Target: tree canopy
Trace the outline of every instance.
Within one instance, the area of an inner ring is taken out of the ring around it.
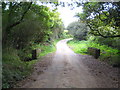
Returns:
[[[78,21],[74,22],[72,22],[72,23],[68,25],[67,29],[68,29],[70,34],[72,35],[77,39],[81,40],[85,40],[87,35],[88,29],[89,29],[86,25],[85,23],[82,23]]]
[[[83,4],[83,13],[80,14],[79,12],[76,16],[80,18],[80,20],[86,23],[87,25],[88,26],[89,26],[91,31],[90,32],[90,33],[95,35],[96,36],[101,36],[105,38],[112,37],[120,37],[120,24],[119,26],[120,20],[120,2],[87,2]]]
[[[15,47],[16,48],[22,48],[26,46],[27,45],[31,45],[33,43],[39,43],[45,41],[50,40],[50,38],[54,35],[55,31],[59,37],[61,33],[63,28],[62,29],[63,24],[62,20],[59,17],[59,13],[55,10],[57,9],[51,10],[50,9],[50,8],[46,6],[40,5],[34,4],[36,3],[28,2],[2,2],[2,13],[3,23],[2,21],[3,27],[3,42],[4,46],[11,45]],[[54,38],[56,38],[55,36]]]

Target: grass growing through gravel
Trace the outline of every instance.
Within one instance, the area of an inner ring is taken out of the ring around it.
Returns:
[[[93,41],[84,41],[72,40],[68,42],[68,45],[73,48],[73,50],[74,52],[79,54],[86,55],[87,53],[88,46],[89,47],[93,47],[97,48],[101,50],[100,57],[98,57],[102,60],[104,60],[110,63],[111,64],[112,64],[116,63],[114,64],[119,63],[120,65],[120,58],[119,60],[120,56],[119,52],[120,52],[118,49],[115,49],[106,45],[101,45]]]

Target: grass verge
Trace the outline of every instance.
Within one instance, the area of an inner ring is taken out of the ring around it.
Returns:
[[[119,60],[120,56],[120,53],[119,55],[120,50],[116,49],[113,48],[106,45],[101,45],[95,42],[91,41],[84,41],[72,40],[68,42],[68,45],[74,49],[72,50],[76,53],[84,55],[87,55],[87,51],[88,47],[94,47],[100,49],[101,51],[99,59],[102,60],[103,60],[109,63],[110,64],[120,64],[120,58]]]

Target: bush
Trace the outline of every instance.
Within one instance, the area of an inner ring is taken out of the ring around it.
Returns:
[[[120,38],[107,38],[99,37],[92,36],[88,37],[89,42],[90,41],[95,41],[97,43],[104,45],[110,46],[114,48],[116,48],[120,50]],[[94,38],[95,39],[93,39],[93,38]],[[91,39],[92,39],[92,40],[91,40]]]
[[[8,48],[4,50],[3,51],[3,59],[2,57],[3,63],[3,68],[2,72],[3,70],[2,74],[3,78],[2,76],[2,87],[5,88],[9,88],[14,86],[12,85],[14,85],[16,81],[21,80],[25,77],[30,73],[31,67],[28,67],[28,64],[20,60],[19,56],[17,55],[18,53],[18,51],[12,48]]]
[[[119,64],[120,66],[120,55],[118,54],[114,55],[112,55],[111,62],[109,63],[114,64]]]
[[[16,82],[21,80],[28,76],[32,71],[33,64],[35,64],[39,59],[38,60],[34,60],[27,62],[24,61],[25,58],[31,57],[31,52],[29,51],[29,47],[23,50],[17,50],[11,47],[7,48],[4,48],[3,51],[3,56],[2,58],[3,62],[2,77],[3,75],[2,80],[2,88],[12,88],[14,84],[15,86]],[[41,53],[39,54],[40,58],[41,56],[45,56],[47,54],[55,51],[56,49],[55,50],[55,45],[47,43],[44,43],[40,44],[34,44],[34,46],[32,46],[30,50],[35,49],[41,48],[39,49],[41,49]],[[53,43],[57,44],[56,43],[57,41]]]

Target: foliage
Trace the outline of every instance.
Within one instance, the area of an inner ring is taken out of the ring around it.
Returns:
[[[87,37],[87,40],[92,42],[93,41],[102,45],[106,45],[112,47],[112,48],[116,48],[116,49],[120,50],[120,42],[119,37],[115,38],[105,38],[98,36],[94,36],[89,34]]]
[[[2,20],[3,18],[2,22],[3,21],[2,23],[3,27],[2,25],[3,33],[3,43],[4,45],[9,44],[9,40],[11,37],[10,33],[11,33],[12,28],[20,24],[23,20],[25,15],[30,8],[32,3],[33,2],[29,3],[25,2],[24,3],[20,2],[21,3],[13,2],[5,2],[7,3],[3,2],[2,3]]]
[[[34,64],[40,60],[41,59],[34,60],[27,62],[25,62],[20,59],[24,58],[22,56],[22,55],[21,56],[18,56],[18,54],[25,54],[22,52],[24,51],[13,49],[15,48],[5,48],[9,50],[5,50],[4,48],[3,53],[3,68],[2,72],[3,70],[2,77],[3,75],[2,80],[2,87],[5,88],[12,88],[15,84],[16,82],[21,80],[28,76],[32,71],[32,68]],[[51,44],[46,43],[42,44],[39,44],[34,46],[33,48],[36,49],[34,48],[39,49],[37,48],[41,49],[41,53],[38,55],[41,57],[47,55],[49,53],[55,52],[56,49],[54,44]],[[25,55],[23,55],[25,58],[26,55],[28,57],[27,54]],[[54,42],[56,45],[57,40],[56,42]],[[23,58],[21,58],[19,57],[21,57]]]
[[[35,43],[39,43],[45,41],[49,41],[52,36],[56,35],[57,36],[52,38],[55,39],[56,37],[60,38],[60,36],[62,33],[63,28],[63,24],[60,18],[59,17],[59,13],[55,10],[51,10],[47,7],[42,5],[41,6],[27,2],[3,2],[2,5],[3,5],[2,9],[3,27],[3,41],[4,47],[8,45],[12,46],[18,49],[22,49],[26,47],[24,46],[30,45],[35,42]],[[8,7],[7,9],[5,8]],[[18,23],[19,21],[19,25]],[[27,8],[28,7],[30,8]],[[12,28],[9,28],[10,27]]]
[[[2,6],[3,24],[3,49],[7,48],[8,46],[11,47],[16,48],[14,49],[20,50],[18,54],[19,55],[21,60],[24,60],[27,56],[28,58],[32,55],[30,55],[32,47],[35,45],[33,44],[37,44],[45,42],[50,42],[57,38],[59,38],[62,36],[63,28],[63,23],[59,17],[59,13],[55,10],[50,10],[50,8],[42,5],[38,5],[27,2],[2,2]],[[8,30],[8,27],[12,27],[10,28]]]
[[[64,27],[63,23],[59,17],[59,13],[55,10],[51,10],[49,7],[41,5],[38,5],[34,3],[30,2],[12,2],[6,1],[8,2],[2,2],[2,24],[3,30],[2,34],[3,44],[3,55],[2,59],[3,63],[3,88],[11,88],[16,82],[17,81],[21,80],[31,73],[32,68],[33,64],[37,62],[39,60],[37,60],[26,62],[25,61],[26,58],[30,58],[32,56],[31,51],[32,50],[36,48],[40,48],[41,50],[40,56],[43,56],[47,54],[55,51],[55,46],[51,43],[55,43],[51,41],[62,36],[63,29]]]
[[[95,42],[105,45],[112,46],[110,47],[116,48],[120,50],[120,42],[119,38],[106,38],[100,37],[96,37]]]
[[[94,41],[85,41],[71,40],[73,41],[69,41],[68,44],[71,48],[72,47],[74,52],[77,53],[85,55],[87,54],[87,48],[89,47],[93,47],[97,48],[101,50],[100,57],[98,57],[102,60],[109,62],[110,64],[119,63],[120,65],[120,60],[119,59],[120,53],[119,55],[120,50],[116,49],[113,48],[106,45],[102,45],[98,43],[97,43]]]
[[[67,29],[68,29],[70,34],[74,36],[74,38],[78,39],[79,40],[85,40],[87,35],[88,29],[88,28],[84,23],[76,22],[72,22],[72,23],[68,25]]]
[[[120,37],[120,32],[119,28],[120,30],[119,22],[120,24],[119,18],[120,20],[120,12],[119,10],[120,6],[120,2],[87,2],[83,4],[83,13],[81,14],[78,13],[76,16],[78,16],[80,19],[82,21],[88,24],[86,25],[89,26],[90,30],[91,30],[90,33],[95,35],[96,36],[101,36],[105,38],[112,37],[112,38],[115,37]]]
[[[59,17],[60,14],[57,12],[56,13],[56,9],[53,13],[53,19],[52,17],[51,22],[55,23],[54,24],[51,28],[52,30],[52,34],[50,36],[52,40],[62,38],[63,36],[64,29],[64,25],[62,21]]]
[[[55,52],[56,50],[55,45],[57,44],[54,45],[55,42],[52,43],[54,44],[45,43],[39,44],[32,47],[32,48],[36,49],[40,49],[41,51],[39,55],[39,57],[47,55],[49,53]]]
[[[9,50],[3,50],[3,59],[2,57],[3,61],[2,66],[3,64],[2,73],[2,77],[3,75],[2,80],[2,87],[5,88],[10,88],[14,86],[12,85],[14,85],[16,81],[21,80],[21,79],[26,77],[26,75],[30,74],[31,68],[30,66],[29,68],[27,64],[30,64],[28,63],[26,63],[20,60],[19,56],[17,55],[18,51],[12,48],[6,48]]]
[[[69,34],[68,30],[64,30],[63,35],[62,33],[62,38],[65,39],[65,38],[69,38],[74,37],[70,34]]]
[[[76,53],[79,53],[84,55],[87,54],[87,43],[86,45],[87,41],[86,43],[83,39],[83,41],[79,41],[74,39],[75,40],[68,41],[68,45],[72,48],[74,49],[72,50]]]

